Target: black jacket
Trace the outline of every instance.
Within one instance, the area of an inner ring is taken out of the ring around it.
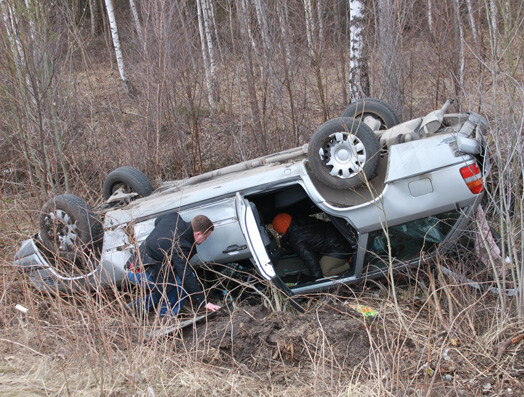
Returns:
[[[353,250],[349,241],[344,238],[332,224],[315,218],[307,217],[302,218],[294,217],[284,237],[284,241],[288,243],[293,250],[303,261],[313,275],[318,276],[322,275],[320,268],[319,261],[320,257],[326,255],[341,258],[349,258]]]
[[[198,280],[189,262],[191,258],[196,252],[196,246],[193,233],[193,229],[190,222],[186,222],[181,218],[177,212],[171,212],[156,219],[155,223],[155,227],[140,247],[140,253],[145,255],[154,260],[155,264],[151,266],[147,267],[147,271],[158,284],[167,282],[174,283],[175,281],[174,275],[176,274],[182,282],[182,286],[192,299],[196,300],[199,304],[205,302],[205,296]],[[146,263],[147,259],[142,258]]]

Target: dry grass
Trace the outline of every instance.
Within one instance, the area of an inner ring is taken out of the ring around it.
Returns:
[[[157,318],[145,324],[132,317],[120,306],[121,295],[109,293],[57,297],[35,292],[24,279],[3,266],[3,287],[1,300],[0,381],[4,395],[166,395],[336,395],[443,394],[476,395],[480,393],[515,395],[522,393],[524,346],[516,342],[501,353],[500,344],[522,332],[524,323],[510,315],[500,316],[496,295],[473,293],[471,287],[443,278],[431,286],[429,273],[397,279],[398,308],[393,306],[387,282],[380,282],[349,290],[345,289],[307,300],[307,315],[262,310],[259,306],[241,306],[193,331],[152,339],[145,338],[145,331],[159,324]],[[373,307],[380,315],[373,321],[366,321],[356,313],[344,309],[357,304]],[[397,320],[399,311],[409,328],[409,336]],[[29,309],[26,314],[16,310],[16,303]],[[337,309],[322,316],[326,307]]]

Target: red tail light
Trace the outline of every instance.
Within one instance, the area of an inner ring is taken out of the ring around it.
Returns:
[[[482,176],[481,171],[477,163],[472,164],[460,169],[460,172],[466,184],[470,190],[474,194],[478,194],[484,191]]]

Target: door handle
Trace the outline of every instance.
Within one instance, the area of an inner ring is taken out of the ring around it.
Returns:
[[[235,244],[227,247],[223,252],[225,254],[226,254],[243,250],[247,249],[247,245],[241,245]]]

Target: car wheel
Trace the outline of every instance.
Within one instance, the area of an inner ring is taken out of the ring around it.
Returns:
[[[379,160],[379,143],[373,131],[365,124],[358,120],[351,118],[338,118],[329,121],[319,127],[311,139],[308,150],[308,160],[314,176],[326,185],[338,189],[346,189],[361,185],[366,180],[370,180],[375,171]]]
[[[124,166],[116,169],[109,173],[104,182],[103,187],[103,195],[106,200],[110,198],[114,193],[120,189],[122,189],[124,193],[137,193],[136,198],[145,197],[149,195],[153,192],[153,187],[147,176],[137,169],[129,166]]]
[[[349,117],[361,120],[375,130],[383,130],[388,129],[400,123],[398,116],[389,104],[381,100],[373,98],[364,98],[366,99],[361,99],[349,105],[343,112],[342,117]],[[376,122],[380,122],[380,125]]]
[[[64,194],[53,198],[47,201],[42,208],[39,221],[40,227],[40,238],[45,248],[52,253],[63,260],[72,261],[78,259],[81,261],[91,254],[97,255],[102,243],[103,231],[100,223],[94,215],[91,209],[83,199],[71,194]]]

